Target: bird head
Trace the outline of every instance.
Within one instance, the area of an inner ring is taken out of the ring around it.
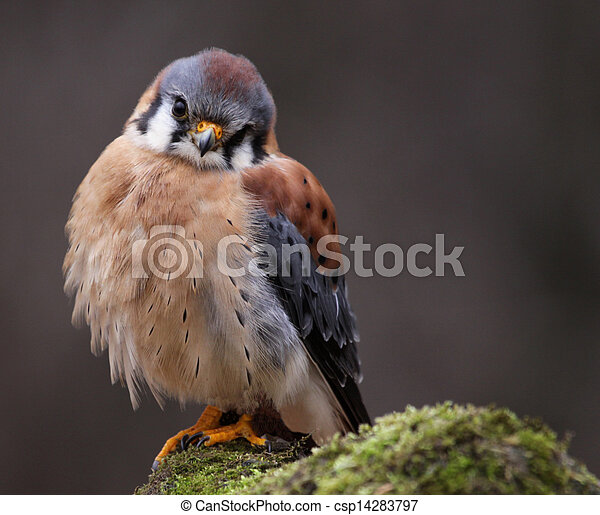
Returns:
[[[192,56],[175,61],[162,70],[140,99],[134,112],[126,124],[125,132],[132,135],[137,144],[156,152],[177,156],[187,160],[201,169],[239,170],[257,163],[267,156],[269,149],[276,149],[274,133],[275,109],[273,98],[255,66],[248,59],[217,49],[209,49]]]

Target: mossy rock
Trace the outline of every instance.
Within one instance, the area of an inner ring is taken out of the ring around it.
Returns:
[[[156,472],[151,474],[148,483],[136,489],[136,494],[172,494],[181,495],[210,494],[232,494],[244,487],[248,487],[264,476],[265,472],[295,461],[310,454],[306,442],[302,441],[293,443],[291,447],[283,451],[269,453],[262,449],[252,446],[245,440],[237,440],[233,442],[197,449],[193,446],[185,452],[173,454],[166,457]]]
[[[302,444],[296,444],[284,452],[270,454],[240,442],[169,456],[146,485],[138,489],[137,493],[198,494],[472,494],[565,494],[600,493],[600,483],[585,467],[567,454],[568,440],[559,440],[556,434],[538,420],[518,417],[507,409],[446,404],[418,409],[409,406],[403,413],[394,413],[378,419],[373,427],[363,426],[359,434],[336,437],[326,446],[316,449],[305,458]]]

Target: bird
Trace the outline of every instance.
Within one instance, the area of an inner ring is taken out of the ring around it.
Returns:
[[[166,455],[192,444],[209,446],[243,437],[253,445],[271,448],[272,433],[260,434],[260,420],[270,420],[288,435],[309,435],[315,445],[323,445],[336,434],[354,432],[371,421],[357,385],[362,381],[355,316],[349,302],[345,275],[336,271],[335,251],[341,249],[335,207],[321,183],[304,165],[280,152],[275,133],[276,109],[272,94],[254,64],[246,58],[214,47],[172,62],[161,71],[143,93],[119,136],[104,149],[76,190],[66,226],[68,245],[63,267],[66,293],[74,298],[73,324],[90,326],[92,353],[108,352],[111,380],[127,386],[134,409],[139,405],[141,392],[148,389],[162,407],[169,400],[206,406],[196,423],[169,438],[152,463],[155,470]],[[285,249],[297,245],[302,249],[287,256]]]

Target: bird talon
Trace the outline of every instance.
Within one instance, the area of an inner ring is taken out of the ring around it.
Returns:
[[[186,450],[188,445],[188,441],[190,438],[188,434],[185,434],[181,439],[179,447],[182,452]]]
[[[203,436],[205,431],[214,429],[219,427],[219,423],[222,413],[219,409],[213,406],[207,406],[195,425],[179,432],[175,435],[167,440],[159,453],[156,457],[151,470],[156,470],[161,461],[169,454],[178,450],[185,451],[189,446],[193,439],[199,438]]]
[[[205,432],[201,431],[194,434],[193,434],[187,438],[184,450],[188,448],[192,445],[193,441],[199,438],[202,440],[204,436],[204,433]]]
[[[196,445],[196,448],[200,448],[204,443],[210,440],[210,436],[206,435],[199,439],[199,440]]]
[[[283,451],[287,449],[291,446],[291,442],[284,439],[280,437],[267,434],[265,434],[260,437],[265,441],[264,445],[266,448],[267,452],[278,452]]]
[[[252,417],[247,414],[242,415],[233,423],[221,426],[223,413],[215,407],[209,406],[194,426],[180,432],[168,440],[152,465],[152,470],[156,472],[163,458],[177,449],[185,452],[193,443],[197,449],[203,446],[208,447],[220,443],[226,443],[241,438],[245,439],[254,446],[262,447],[269,453],[279,450],[280,444],[278,438],[266,434],[260,437],[255,433],[252,424]]]

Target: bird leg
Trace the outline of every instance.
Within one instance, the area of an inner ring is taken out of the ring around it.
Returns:
[[[236,423],[221,425],[223,414],[219,409],[213,406],[207,406],[197,422],[192,426],[179,432],[167,440],[162,449],[155,459],[151,470],[156,470],[164,457],[177,449],[179,444],[184,451],[194,440],[198,439],[197,448],[201,445],[211,446],[217,443],[229,442],[238,438],[244,438],[254,445],[265,446],[270,449],[269,441],[256,435],[251,423],[252,417],[247,414],[240,416]]]
[[[225,443],[240,438],[244,438],[254,445],[261,446],[268,446],[268,441],[256,435],[251,423],[252,417],[247,414],[243,414],[236,423],[204,431],[198,443],[198,447],[202,442],[206,446],[211,446],[217,443]]]
[[[222,413],[219,409],[213,406],[207,406],[202,414],[194,425],[186,429],[179,431],[178,433],[167,440],[159,453],[156,457],[152,466],[152,470],[156,470],[158,466],[164,457],[174,451],[186,435],[188,438],[202,431],[219,427]]]

